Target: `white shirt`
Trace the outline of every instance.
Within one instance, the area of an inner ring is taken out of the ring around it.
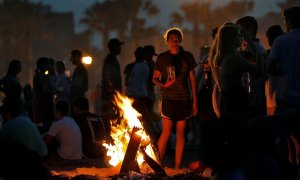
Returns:
[[[149,70],[150,72],[148,65],[144,62],[136,62],[130,74],[129,84],[127,88],[127,91],[128,95],[135,97],[146,97],[148,93],[147,90],[147,84],[149,76]]]
[[[82,157],[82,137],[80,129],[75,120],[70,117],[64,117],[59,120],[54,122],[53,123],[49,130],[46,134],[53,136],[57,139],[60,145],[59,146],[57,151],[60,157],[64,159],[72,160],[81,159]]]

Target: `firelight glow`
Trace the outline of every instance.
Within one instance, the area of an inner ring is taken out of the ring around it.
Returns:
[[[152,148],[149,135],[147,135],[141,122],[139,119],[143,116],[132,107],[133,100],[117,92],[115,96],[115,102],[119,108],[121,120],[120,124],[117,126],[111,126],[111,130],[110,134],[114,141],[114,145],[105,143],[103,144],[107,149],[107,156],[112,158],[108,161],[112,166],[116,166],[122,162],[124,158],[128,144],[129,144],[130,136],[133,128],[136,127],[141,129],[135,133],[142,137],[141,145],[146,145],[146,153],[152,158],[157,161],[156,157]],[[139,165],[141,165],[144,161],[142,153],[138,151],[136,158]]]
[[[88,64],[88,65],[92,63],[92,58],[89,56],[84,56],[86,57],[82,57],[82,61],[84,64]]]

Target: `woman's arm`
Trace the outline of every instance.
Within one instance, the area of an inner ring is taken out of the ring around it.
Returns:
[[[192,115],[195,116],[197,114],[198,110],[197,96],[196,93],[196,82],[194,74],[194,70],[191,70],[189,73],[189,78],[191,86],[193,99],[193,108]]]

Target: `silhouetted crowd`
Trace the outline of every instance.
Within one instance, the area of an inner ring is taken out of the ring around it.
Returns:
[[[119,63],[119,56],[125,43],[116,38],[110,39],[107,44],[109,51],[103,62],[102,77],[96,89],[88,94],[88,71],[82,61],[82,52],[77,49],[71,50],[69,59],[75,67],[71,75],[67,75],[64,62],[47,57],[38,57],[32,85],[21,86],[18,76],[22,70],[21,60],[10,60],[6,75],[0,80],[0,89],[4,95],[0,109],[1,118],[0,135],[0,179],[49,179],[51,175],[47,168],[48,163],[70,162],[79,163],[83,160],[103,160],[106,156],[106,149],[102,146],[103,141],[113,143],[110,133],[111,126],[115,126],[119,123],[120,115],[114,101],[115,92],[120,92],[134,100],[133,107],[142,114],[142,122],[158,149],[160,165],[164,166],[164,155],[168,154],[171,145],[175,146],[175,162],[174,169],[181,169],[186,144],[196,145],[201,159],[196,159],[198,165],[192,169],[202,174],[205,169],[212,169],[211,178],[218,180],[268,180],[281,180],[300,179],[300,61],[300,7],[295,6],[284,10],[283,15],[286,27],[286,32],[278,25],[270,26],[266,32],[270,49],[266,50],[257,37],[258,24],[255,18],[251,16],[239,17],[236,22],[225,22],[212,30],[213,44],[200,48],[200,54],[197,63],[193,54],[183,48],[183,31],[178,28],[170,28],[165,32],[164,39],[168,47],[166,51],[157,54],[153,45],[138,46],[134,53],[135,59],[122,70]],[[159,104],[160,115],[154,111],[157,104]],[[34,164],[30,166],[26,165],[30,160]],[[21,173],[14,173],[17,168]],[[124,73],[124,82],[121,78]],[[93,105],[93,111],[89,105]]]

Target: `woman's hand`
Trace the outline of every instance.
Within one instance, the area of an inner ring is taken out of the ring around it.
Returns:
[[[198,111],[198,107],[197,100],[194,99],[193,104],[192,115],[195,116],[197,115]]]
[[[174,78],[168,78],[168,79],[164,85],[164,86],[162,87],[167,88],[174,84],[176,80],[175,76]]]

